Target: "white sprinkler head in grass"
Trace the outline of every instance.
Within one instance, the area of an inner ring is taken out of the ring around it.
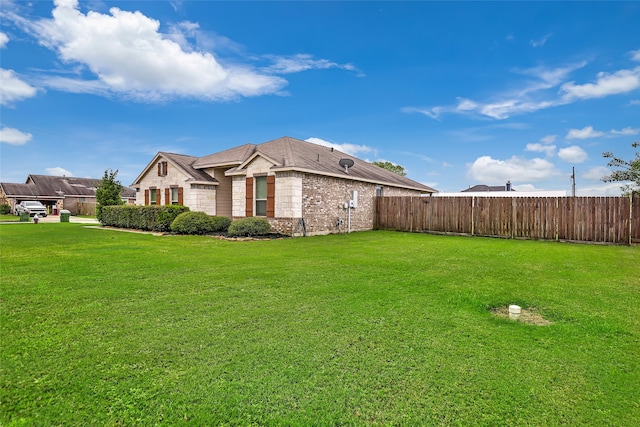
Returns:
[[[521,307],[517,305],[509,305],[509,318],[515,320],[516,320],[520,317],[521,311]]]

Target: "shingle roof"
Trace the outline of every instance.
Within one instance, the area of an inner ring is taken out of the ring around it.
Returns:
[[[200,181],[217,182],[217,180],[205,172],[201,170],[194,168],[193,165],[199,158],[191,156],[180,154],[171,153],[163,152],[158,153],[176,165],[183,170],[183,172],[190,176],[192,180]]]
[[[193,168],[202,168],[218,166],[238,166],[254,153],[256,145],[252,144],[244,144],[244,145],[223,151],[199,158],[193,163]]]
[[[332,148],[284,136],[280,138],[257,145],[248,144],[240,147],[233,154],[239,157],[241,152],[244,157],[243,162],[249,159],[256,154],[262,155],[278,163],[271,169],[276,170],[297,170],[324,175],[341,177],[346,179],[366,181],[393,186],[415,189],[426,192],[435,192],[437,191],[427,186]],[[354,164],[347,172],[339,163],[340,159],[352,159]],[[220,157],[231,157],[230,153],[222,152]],[[216,155],[206,156],[212,160]]]
[[[97,184],[98,186],[102,179],[68,177],[62,176],[36,175],[29,175],[25,184],[9,183],[0,183],[4,192],[8,197],[30,198],[60,198],[65,196],[88,197],[95,197]],[[121,194],[123,197],[134,198],[136,190],[125,186]]]

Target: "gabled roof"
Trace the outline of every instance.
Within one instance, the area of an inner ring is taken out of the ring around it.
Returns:
[[[62,176],[36,175],[31,174],[27,178],[26,183],[22,184],[12,183],[0,183],[4,192],[7,197],[25,198],[62,198],[66,196],[77,197],[95,197],[96,193],[96,188],[100,183],[102,179],[68,177]],[[127,198],[135,198],[135,189],[124,186],[121,196]]]
[[[232,166],[236,166],[241,164],[255,152],[256,145],[252,144],[244,144],[244,145],[199,158],[193,164],[193,168],[200,169],[210,167]]]
[[[180,154],[164,152],[158,152],[156,155],[142,172],[135,180],[132,185],[135,186],[150,169],[155,166],[155,165],[161,157],[166,160],[174,166],[181,170],[188,177],[187,181],[194,181],[209,182],[213,184],[218,183],[217,180],[202,170],[194,168],[193,165],[198,159],[197,157]]]
[[[287,170],[298,171],[355,180],[413,189],[425,192],[435,192],[437,191],[427,186],[332,148],[308,142],[285,136],[277,139],[253,146],[253,151],[249,153],[249,144],[244,147],[243,154],[248,155],[246,159],[260,155],[276,163],[271,169],[275,171],[283,171]],[[347,170],[340,166],[339,161],[346,158],[353,160],[354,165]],[[228,175],[243,174],[243,165],[241,162],[240,166],[227,172]]]

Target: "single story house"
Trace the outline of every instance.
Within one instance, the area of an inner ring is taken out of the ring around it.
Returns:
[[[513,198],[524,197],[566,197],[568,193],[564,190],[543,190],[521,191],[516,191],[512,186],[511,182],[508,180],[504,186],[492,186],[481,184],[472,186],[459,192],[440,192],[434,195],[441,197],[509,197]]]
[[[275,232],[290,235],[313,235],[372,229],[374,222],[374,196],[419,196],[436,192],[432,188],[331,148],[285,136],[260,144],[247,144],[202,157],[162,152],[157,153],[132,184],[137,192],[136,205],[173,204],[188,206],[192,211],[201,211],[211,215],[226,216],[235,219],[254,216],[267,218]]]
[[[36,175],[30,174],[25,183],[0,183],[0,202],[10,205],[12,212],[16,204],[26,200],[38,200],[46,206],[49,214],[55,214],[64,209],[68,210],[73,214],[95,214],[96,196],[96,188],[100,183],[102,179],[68,177],[62,176]],[[122,200],[132,205],[135,201],[135,188],[124,187],[121,193]]]

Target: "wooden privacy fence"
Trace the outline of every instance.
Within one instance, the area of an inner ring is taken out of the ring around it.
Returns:
[[[515,238],[596,242],[623,244],[640,243],[640,198],[618,197],[377,197],[374,228],[419,232],[434,232]]]

